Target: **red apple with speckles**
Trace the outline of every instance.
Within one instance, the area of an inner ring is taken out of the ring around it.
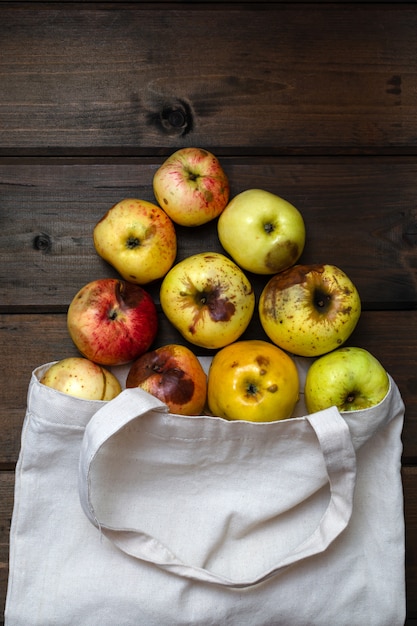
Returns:
[[[163,279],[160,290],[160,301],[162,309],[169,321],[173,324],[186,340],[195,345],[211,349],[218,349],[237,340],[246,329],[253,316],[255,301],[254,291],[248,279],[241,269],[231,260],[220,253],[212,252],[203,252],[186,258],[173,266]]]
[[[186,415],[197,415],[202,413],[206,404],[207,390],[207,377],[196,355],[188,347],[178,344],[169,344],[146,353],[139,357],[132,365],[127,376],[126,388],[139,387],[158,398],[167,405],[171,413]]]
[[[83,356],[100,365],[120,365],[132,361],[149,349],[156,336],[158,324],[157,313],[153,298],[140,286],[120,279],[105,278],[90,282],[80,289],[71,302],[67,314],[68,331],[74,343]]]
[[[216,156],[204,149],[192,147],[187,147],[177,151],[170,156],[166,160],[156,172],[153,178],[153,188],[155,197],[158,203],[176,224],[192,227],[202,225],[214,219],[223,211],[229,200],[230,188],[228,178]]]

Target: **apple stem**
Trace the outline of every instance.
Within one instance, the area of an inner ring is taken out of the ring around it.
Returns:
[[[188,173],[188,179],[192,181],[195,181],[199,178],[199,174],[196,173],[189,170],[188,169],[187,175]]]

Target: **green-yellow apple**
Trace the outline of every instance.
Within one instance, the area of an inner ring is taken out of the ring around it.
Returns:
[[[177,251],[177,241],[175,228],[173,222],[159,206],[144,200],[128,198],[119,202],[110,209],[96,225],[93,232],[93,237],[95,248],[98,254],[115,268],[124,279],[131,282],[143,285],[163,277],[172,266],[175,260]]]
[[[229,199],[230,190],[228,178],[216,156],[204,149],[191,147],[181,149],[170,155],[155,173],[153,179],[153,188],[155,197],[158,203],[166,212],[175,223],[188,227],[202,225],[216,218],[223,210]]]
[[[296,355],[305,356],[319,356],[341,346],[353,332],[361,313],[361,302],[357,289],[345,272],[333,265],[322,265],[295,265],[272,277],[265,286],[259,299],[259,315],[262,326],[271,341],[283,349]]]
[[[150,295],[139,285],[127,281],[110,278],[103,278],[90,282],[80,289],[71,302],[67,314],[67,322],[69,333],[74,343],[83,356],[101,365],[118,365],[130,362],[148,350],[156,336],[158,325],[156,306]]]
[[[110,400],[117,396],[122,391],[121,386],[117,378],[109,371],[105,368],[83,357],[68,357],[55,363],[50,366],[41,378],[40,382],[45,385],[59,391],[78,398],[89,400],[101,400],[105,401]]]
[[[217,226],[219,239],[223,247],[240,267],[248,271],[259,274],[275,274],[295,264],[300,257],[304,248],[306,235],[303,217],[297,208],[282,198],[268,191],[260,189],[248,189],[233,197],[220,215]]]
[[[342,347],[317,359],[310,367],[307,372],[304,391],[306,407],[309,413],[316,412],[335,405],[339,411],[352,411],[364,409],[374,406],[383,400],[389,389],[389,377],[381,363],[367,350],[357,347]]]
[[[236,342],[225,347],[216,353],[211,363],[208,376],[208,406],[211,414],[230,420],[243,420],[259,422],[269,422],[291,417],[299,396],[299,380],[297,368],[292,358],[274,344],[261,340],[248,340]]]
[[[235,341],[246,329],[253,315],[255,303],[255,295],[249,280],[236,264],[222,254],[215,252],[203,252],[186,258],[173,266],[162,281],[160,292],[160,301],[162,309],[168,319],[187,341],[195,345],[211,349],[217,349]]]
[[[167,405],[171,413],[186,415],[198,415],[202,413],[205,407],[207,395],[207,376],[195,354],[186,346],[178,344],[168,344],[146,353],[141,356],[131,365],[126,382],[126,388],[139,387],[158,398]]]

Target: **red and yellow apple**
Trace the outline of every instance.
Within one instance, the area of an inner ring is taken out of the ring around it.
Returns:
[[[340,347],[350,336],[357,324],[361,311],[361,302],[357,289],[345,272],[334,265],[296,265],[272,277],[265,286],[259,299],[259,315],[262,326],[269,339],[278,346],[291,353],[302,356],[318,356]]]
[[[217,225],[219,240],[225,250],[242,269],[259,274],[275,274],[295,264],[303,252],[306,234],[304,220],[297,208],[282,198],[268,191],[260,189],[248,189],[233,197],[220,215]]]
[[[112,399],[118,395],[121,391],[121,386],[117,378],[109,371],[105,368],[83,357],[68,357],[57,362],[51,365],[43,375],[40,381],[42,384],[64,393],[81,399],[92,400],[100,400],[107,401]]]
[[[322,356],[315,360],[307,371],[304,391],[307,410],[310,414],[335,405],[342,412],[366,409],[376,405],[384,399],[389,390],[390,383],[388,374],[385,369],[375,356],[365,349],[357,347],[342,347]]]
[[[146,353],[141,356],[132,364],[127,377],[126,388],[139,387],[158,398],[167,405],[171,413],[186,415],[197,415],[202,413],[206,404],[207,390],[207,377],[197,357],[188,347],[178,344],[169,344]]]
[[[217,349],[235,341],[247,328],[254,312],[255,296],[251,284],[241,269],[231,260],[218,252],[207,252],[190,256],[173,266],[162,281],[160,292],[160,301],[162,309],[168,319],[187,341],[198,346],[211,349]]]
[[[93,232],[93,238],[96,251],[105,260],[114,267],[123,278],[127,281],[143,285],[163,277],[173,264],[175,260],[177,251],[177,241],[175,228],[173,222],[159,206],[144,200],[128,198],[121,201],[112,207],[96,225]]]
[[[90,282],[80,289],[71,302],[67,314],[68,331],[74,343],[83,356],[101,365],[118,365],[130,362],[148,350],[153,342],[157,333],[158,323],[156,307],[152,298],[141,286],[123,280],[104,278]]]
[[[299,396],[299,378],[296,366],[292,358],[274,344],[261,340],[246,340],[230,344],[216,353],[211,363],[208,375],[208,407],[212,414],[228,420],[243,420],[257,422],[269,422],[291,417]]]
[[[183,226],[199,226],[216,218],[223,210],[229,199],[230,190],[228,178],[219,161],[213,154],[203,148],[187,147],[179,150],[170,155],[155,173],[153,179],[153,188],[155,197],[158,203],[171,218],[174,222]]]

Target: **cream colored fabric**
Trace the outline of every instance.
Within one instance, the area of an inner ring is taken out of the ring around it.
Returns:
[[[128,390],[109,403],[76,400],[40,385],[39,379],[46,366],[35,371],[31,380],[16,479],[15,507],[12,521],[10,574],[6,610],[6,626],[187,626],[292,626],[373,626],[395,626],[405,623],[404,561],[404,527],[400,465],[404,407],[394,380],[384,401],[373,409],[342,415],[334,408],[306,417],[302,396],[293,419],[266,424],[227,422],[218,418],[171,416],[159,401],[138,389]],[[301,382],[309,361],[298,359]]]

